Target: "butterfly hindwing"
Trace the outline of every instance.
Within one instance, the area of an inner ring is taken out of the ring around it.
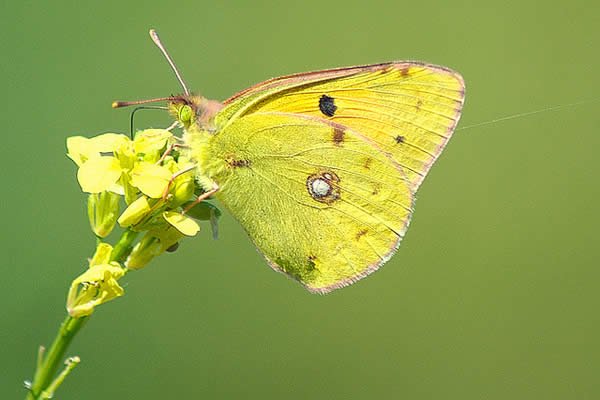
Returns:
[[[408,225],[412,210],[413,195],[404,170],[375,146],[371,139],[344,125],[308,115],[261,111],[236,118],[212,138],[209,144],[207,163],[203,168],[208,175],[221,186],[217,197],[239,221],[274,269],[287,273],[312,291],[324,293],[353,282],[375,270],[390,257],[397,247]]]

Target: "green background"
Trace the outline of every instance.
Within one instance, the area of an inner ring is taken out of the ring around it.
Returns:
[[[421,399],[599,399],[600,338],[597,247],[600,218],[597,149],[600,144],[598,101],[493,124],[458,131],[420,190],[413,223],[399,251],[382,270],[355,285],[326,296],[311,295],[294,282],[271,271],[229,214],[222,218],[220,239],[213,241],[208,228],[173,254],[161,257],[144,270],[126,276],[125,296],[98,309],[69,350],[84,360],[57,394],[60,399],[206,398],[231,399],[367,399],[390,398]],[[24,398],[23,380],[31,377],[37,345],[51,341],[64,315],[67,286],[83,269],[95,245],[85,215],[85,198],[75,182],[75,166],[64,156],[66,136],[129,131],[129,110],[111,110],[110,101],[169,95],[181,89],[146,33],[151,26],[158,30],[190,86],[210,98],[223,99],[252,84],[273,76],[330,67],[414,58],[451,67],[463,73],[467,84],[466,106],[458,129],[507,115],[598,98],[600,58],[600,5],[592,0],[480,2],[460,2],[336,1],[226,3],[193,1],[95,2],[4,2],[0,9],[2,160],[2,269],[0,279],[0,398]],[[139,113],[138,126],[167,126],[169,118],[158,111]]]

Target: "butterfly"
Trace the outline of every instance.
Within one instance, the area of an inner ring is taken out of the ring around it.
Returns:
[[[465,87],[461,75],[447,68],[421,62],[401,61],[301,73],[270,79],[240,92],[221,103],[190,94],[174,65],[155,32],[151,30],[151,36],[170,63],[185,91],[183,95],[166,98],[169,110],[184,128],[184,152],[196,162],[197,181],[204,191],[198,202],[214,195],[239,222],[272,268],[295,279],[311,292],[326,293],[353,283],[375,271],[395,253],[409,225],[418,188],[449,140],[459,120],[464,101]]]

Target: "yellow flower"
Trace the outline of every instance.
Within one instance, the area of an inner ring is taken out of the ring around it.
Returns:
[[[90,193],[98,193],[113,189],[121,174],[121,167],[119,161],[115,156],[105,154],[110,153],[114,153],[115,149],[129,142],[127,136],[119,134],[108,133],[91,138],[86,138],[78,136],[68,138],[67,143],[68,157],[72,159],[79,167],[77,174],[78,181],[83,191]]]
[[[116,262],[110,262],[110,255],[112,251],[112,247],[104,243],[100,243],[93,258],[90,261],[90,268],[74,280],[71,284],[67,299],[67,311],[73,317],[77,318],[89,315],[93,312],[95,307],[101,304],[123,295],[124,291],[117,281],[125,274],[125,270]]]
[[[124,135],[106,134],[94,138],[72,137],[67,140],[68,155],[79,167],[77,175],[82,189],[90,193],[88,211],[93,231],[100,237],[108,236],[115,224],[115,220],[132,235],[126,245],[119,244],[119,257],[126,257],[125,268],[110,259],[112,248],[106,244],[100,244],[88,270],[74,281],[69,292],[67,309],[74,316],[89,315],[100,304],[123,294],[123,290],[116,281],[128,270],[141,268],[158,255],[175,249],[182,238],[196,235],[201,227],[189,216],[181,213],[181,205],[191,204],[197,187],[194,162],[178,152],[170,153],[177,139],[169,131],[161,129],[148,129],[136,133],[135,139],[131,140]],[[119,196],[124,196],[128,208],[117,218],[119,211]],[[210,211],[210,220],[215,222],[218,215]],[[135,237],[139,232],[141,237],[137,243]]]
[[[95,307],[101,304],[123,295],[124,291],[116,281],[124,275],[124,270],[116,263],[96,265],[92,267],[73,281],[69,291],[67,303],[67,310],[70,315],[77,318],[92,314]]]
[[[86,138],[78,136],[67,138],[67,154],[79,167],[77,175],[78,181],[83,191],[90,193],[99,193],[103,191],[112,191],[119,194],[125,194],[127,203],[131,203],[137,196],[137,190],[132,188],[130,184],[136,187],[141,184],[141,191],[151,197],[157,197],[155,186],[159,183],[156,178],[163,177],[168,169],[153,164],[161,158],[161,152],[175,139],[171,132],[161,129],[148,129],[138,133],[133,142],[125,135],[110,133],[104,134],[91,138]],[[138,179],[143,182],[133,183],[134,177],[127,174],[132,170],[136,172]],[[153,194],[148,194],[144,190],[149,185],[148,191]],[[147,179],[139,178],[148,175]],[[139,162],[144,161],[148,164],[143,164]],[[161,188],[164,190],[166,184]]]

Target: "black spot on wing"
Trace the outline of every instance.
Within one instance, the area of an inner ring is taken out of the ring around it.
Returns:
[[[327,116],[330,117],[334,116],[335,113],[337,109],[337,107],[335,104],[334,98],[327,95],[322,95],[319,100],[319,108],[322,113]]]

